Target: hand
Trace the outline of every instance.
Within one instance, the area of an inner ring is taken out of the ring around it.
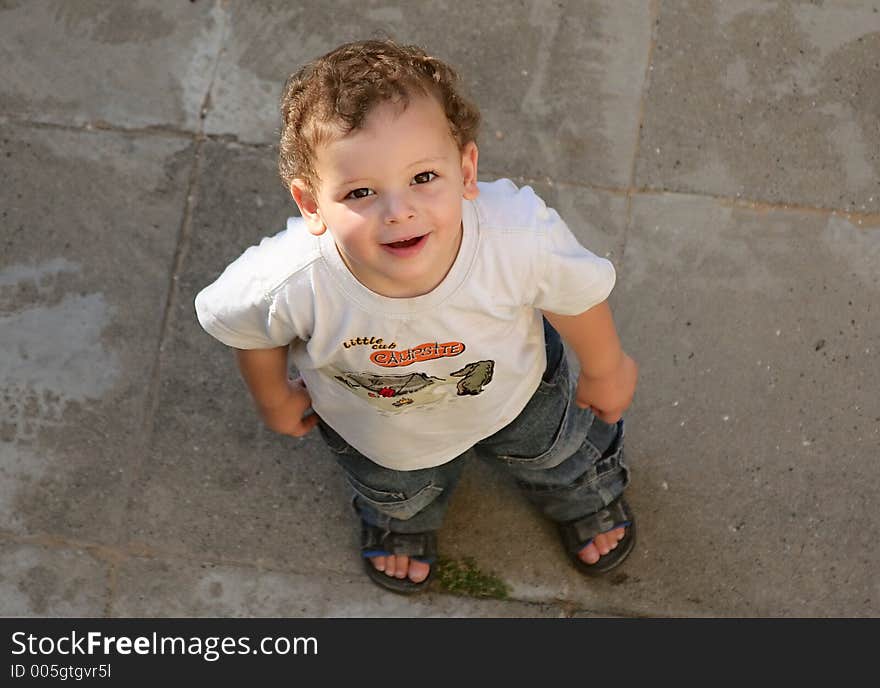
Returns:
[[[582,371],[579,376],[576,393],[576,404],[582,408],[592,408],[596,416],[608,423],[616,423],[632,402],[638,378],[638,366],[634,360],[623,352],[620,361],[616,369],[604,375],[596,377]]]
[[[295,380],[288,380],[288,393],[281,400],[270,407],[258,406],[259,413],[268,427],[275,432],[296,437],[303,437],[317,425],[319,418],[315,412],[304,418],[303,414],[311,407],[311,399],[304,383],[300,377]]]

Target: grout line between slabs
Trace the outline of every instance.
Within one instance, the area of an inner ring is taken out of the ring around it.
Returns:
[[[726,205],[762,211],[800,212],[840,216],[858,225],[880,225],[880,211],[858,212],[843,209],[736,196],[728,196],[689,189],[636,187],[617,187],[585,182],[557,181],[550,177],[535,177],[513,174],[508,172],[483,169],[480,177],[489,178],[508,177],[526,184],[546,184],[562,189],[581,189],[631,198],[641,196],[687,196],[710,200]],[[48,123],[7,117],[7,120],[19,125],[37,128],[84,132],[106,131],[126,135],[141,135],[164,136],[222,143],[237,147],[255,150],[274,151],[276,144],[240,142],[234,134],[204,134],[161,126],[136,129],[128,129],[107,123],[91,123],[83,125]]]
[[[177,289],[180,272],[186,257],[191,233],[192,215],[201,169],[201,161],[204,138],[197,134],[194,138],[195,145],[185,200],[184,211],[178,232],[178,240],[172,264],[172,269],[155,354],[151,368],[146,396],[144,404],[139,460],[133,464],[124,493],[125,505],[120,526],[117,532],[120,537],[125,537],[129,530],[134,486],[142,473],[144,465],[147,460],[146,454],[152,442],[155,419],[159,402],[161,374],[161,358],[169,336],[174,310],[177,304]],[[108,575],[108,597],[104,615],[110,618],[116,593],[117,576],[119,560],[113,560]]]
[[[762,199],[752,199],[739,196],[727,196],[688,190],[643,188],[624,188],[576,182],[558,182],[549,177],[530,177],[518,175],[507,175],[490,170],[483,176],[494,179],[506,176],[514,181],[525,184],[546,184],[552,187],[569,190],[584,190],[624,197],[642,197],[679,196],[707,200],[721,205],[763,212],[794,212],[842,217],[858,225],[880,225],[880,212],[852,212],[846,210],[801,204],[775,202]]]
[[[636,130],[634,139],[634,148],[630,167],[629,180],[626,196],[625,220],[619,262],[623,262],[632,223],[632,216],[633,196],[636,192],[636,172],[642,134],[645,118],[648,94],[650,87],[650,76],[657,39],[657,27],[659,19],[659,0],[650,0],[649,7],[649,40],[643,77]]]
[[[142,446],[145,451],[151,446],[160,393],[162,355],[168,340],[178,299],[179,278],[188,254],[192,232],[193,213],[197,202],[205,138],[204,131],[204,122],[211,105],[211,98],[220,59],[224,49],[227,30],[226,14],[221,12],[222,24],[210,80],[199,110],[199,128],[192,136],[194,143],[193,159],[188,180],[183,213],[179,230],[159,333],[159,337],[149,378],[148,388],[145,400],[142,427]],[[133,488],[143,471],[146,456],[142,454],[131,470],[125,492],[126,503],[118,533],[123,538],[129,532],[132,508]],[[108,594],[104,612],[107,617],[112,616],[118,581],[118,571],[122,558],[112,558],[108,575]],[[218,0],[216,7],[224,5],[223,0]]]
[[[14,536],[0,538],[0,543],[8,543],[34,546],[63,551],[84,551],[97,561],[107,564],[113,573],[115,585],[119,567],[127,560],[134,558],[153,560],[172,560],[197,565],[221,566],[251,570],[261,573],[311,577],[329,574],[346,579],[351,578],[347,572],[331,568],[319,570],[312,568],[306,570],[256,563],[252,560],[242,560],[193,556],[183,553],[128,547],[120,547],[50,535]],[[642,618],[645,614],[630,610],[583,607],[583,603],[557,598],[541,599],[511,597],[502,599],[471,597],[440,590],[431,590],[432,595],[472,600],[479,602],[526,605],[532,607],[547,607],[558,610],[560,618],[572,618],[578,614],[587,614],[591,616],[605,616]],[[107,602],[104,609],[104,617],[113,618],[112,604]]]

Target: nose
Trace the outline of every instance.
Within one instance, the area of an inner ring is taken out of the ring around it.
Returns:
[[[392,194],[387,196],[387,201],[385,211],[385,220],[386,224],[398,224],[415,218],[415,210],[406,193],[400,194]]]

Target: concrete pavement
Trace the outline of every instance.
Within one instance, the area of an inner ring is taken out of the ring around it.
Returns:
[[[409,2],[67,2],[0,2],[0,614],[10,616],[874,616],[880,615],[880,365],[880,1],[717,1]],[[469,466],[439,538],[443,555],[453,560],[469,559],[510,586],[507,600],[486,600],[436,591],[414,600],[385,593],[368,582],[355,555],[358,537],[341,475],[315,435],[299,441],[274,435],[260,426],[227,350],[200,330],[192,300],[242,249],[279,230],[294,207],[274,172],[278,96],[287,73],[339,43],[379,33],[424,46],[458,66],[482,110],[481,179],[506,176],[534,186],[593,251],[614,260],[619,280],[611,301],[625,346],[641,364],[640,388],[628,418],[629,500],[639,518],[639,544],[624,568],[606,580],[584,580],[566,561],[553,530],[524,503],[508,480],[480,463]]]

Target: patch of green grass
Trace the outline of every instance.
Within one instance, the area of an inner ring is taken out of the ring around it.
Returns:
[[[435,576],[442,588],[451,593],[482,598],[507,599],[510,591],[506,583],[495,575],[483,573],[472,558],[468,557],[459,560],[451,559],[439,559],[436,564]]]

